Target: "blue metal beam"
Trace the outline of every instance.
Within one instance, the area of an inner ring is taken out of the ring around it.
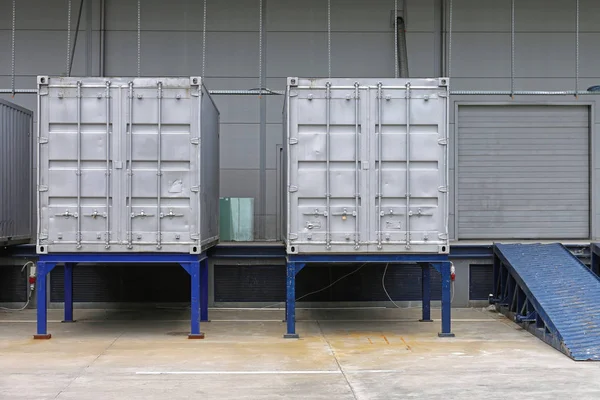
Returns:
[[[232,242],[230,243],[222,243],[208,250],[208,255],[210,258],[249,259],[285,259],[286,255],[284,244],[277,242],[253,242],[248,244]],[[451,259],[493,259],[493,245],[487,244],[463,244],[457,242],[450,245],[450,252],[448,256]],[[34,245],[27,244],[8,247],[0,248],[0,255],[8,257],[20,257],[37,258],[36,249]],[[581,258],[588,257],[591,253],[590,246],[569,244],[564,246]]]

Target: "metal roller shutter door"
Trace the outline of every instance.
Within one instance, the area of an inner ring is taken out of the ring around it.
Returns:
[[[511,106],[489,105],[463,105],[458,108],[457,192],[458,216],[458,239],[589,239],[590,192],[589,183],[589,109],[585,106],[553,105],[521,105]]]

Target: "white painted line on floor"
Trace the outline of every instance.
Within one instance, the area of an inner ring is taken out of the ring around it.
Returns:
[[[139,375],[311,375],[342,374],[342,371],[338,370],[310,370],[288,371],[284,370],[280,371],[272,370],[274,371],[139,371],[134,374]],[[402,372],[397,370],[358,370],[354,371],[344,371],[344,373],[358,373],[362,374],[367,373],[374,374],[393,373]]]

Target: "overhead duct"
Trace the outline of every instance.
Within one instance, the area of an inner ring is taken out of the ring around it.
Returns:
[[[391,12],[391,25],[394,36],[394,55],[395,71],[394,76],[397,78],[409,78],[406,36],[405,5],[404,0],[394,0],[394,8]]]
[[[396,25],[397,35],[397,53],[399,69],[399,78],[409,78],[408,62],[407,53],[406,34],[404,18],[398,16]]]

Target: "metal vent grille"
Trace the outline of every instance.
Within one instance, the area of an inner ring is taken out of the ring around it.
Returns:
[[[22,266],[10,266],[0,265],[0,302],[25,302],[27,299],[27,275],[25,271],[21,273]]]
[[[494,292],[493,283],[493,265],[489,264],[471,264],[469,268],[469,300],[487,300],[489,295]]]
[[[138,303],[171,302],[189,302],[190,296],[190,278],[186,271],[177,265],[123,265],[118,264],[108,266],[102,265],[80,266],[73,269],[74,302],[134,302]],[[64,270],[60,265],[51,272],[51,287],[50,298],[52,302],[64,302]]]
[[[284,265],[262,266],[235,266],[215,265],[215,302],[285,302],[286,271]],[[383,290],[381,280],[386,265],[366,265],[359,271],[344,278],[330,288],[303,298],[301,301],[313,302],[366,301],[387,301],[388,299]],[[394,265],[390,264],[386,274],[386,288],[394,301],[421,301],[421,268],[416,265]],[[308,266],[299,273],[296,279],[296,297],[300,298],[309,293],[320,290],[356,269],[359,265],[315,265]],[[432,269],[431,280],[432,300],[441,300],[441,279],[439,274]]]
[[[215,302],[274,302],[285,301],[286,293],[286,273],[285,266],[281,265],[265,266],[259,266],[215,265],[214,271],[215,293]]]

